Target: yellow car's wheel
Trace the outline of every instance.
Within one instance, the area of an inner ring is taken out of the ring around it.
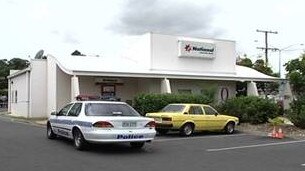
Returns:
[[[184,136],[189,136],[193,134],[194,130],[194,125],[190,123],[187,123],[183,125],[180,129],[180,134]]]
[[[225,132],[228,134],[233,134],[235,130],[235,123],[234,122],[230,122],[226,124],[228,125],[225,126]]]

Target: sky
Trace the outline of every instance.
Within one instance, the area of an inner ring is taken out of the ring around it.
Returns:
[[[46,53],[56,56],[63,56],[71,54],[76,49],[86,55],[97,55],[105,57],[120,57],[120,51],[128,44],[129,38],[149,32],[207,38],[224,39],[236,41],[236,54],[241,56],[245,54],[254,61],[264,55],[264,51],[257,49],[257,47],[264,47],[264,34],[255,31],[257,30],[278,31],[278,34],[269,34],[268,38],[270,47],[281,49],[282,63],[300,56],[304,48],[301,44],[305,43],[304,25],[305,13],[304,9],[305,5],[305,0],[191,0],[25,0],[0,0],[0,59],[10,59],[16,57],[26,59],[34,58],[36,53],[42,48]],[[279,52],[269,52],[269,58],[270,64],[274,70],[278,72]]]

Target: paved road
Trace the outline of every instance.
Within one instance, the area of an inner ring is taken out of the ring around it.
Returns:
[[[54,170],[58,171],[63,170],[92,170],[117,171],[121,170],[128,171],[151,171],[173,170],[178,171],[183,170],[196,171],[247,170],[247,171],[268,170],[284,171],[291,170],[295,171],[300,170],[305,170],[305,141],[288,139],[282,140],[275,140],[264,137],[249,135],[241,133],[232,135],[212,134],[203,134],[188,138],[182,138],[175,134],[169,135],[165,137],[159,137],[151,144],[146,145],[145,149],[139,150],[132,149],[127,145],[95,145],[87,151],[81,152],[74,149],[72,142],[64,139],[50,140],[46,139],[45,134],[45,128],[33,125],[23,123],[13,122],[9,119],[0,116],[0,171],[10,170],[14,171],[23,170],[40,171]]]

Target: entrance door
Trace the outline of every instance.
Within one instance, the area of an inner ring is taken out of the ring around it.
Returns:
[[[104,84],[102,85],[101,86],[101,95],[103,99],[114,99],[116,96],[116,89],[115,85],[111,84]]]

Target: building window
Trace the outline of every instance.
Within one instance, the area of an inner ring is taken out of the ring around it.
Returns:
[[[188,89],[178,89],[178,93],[181,94],[192,94],[192,90]]]
[[[17,90],[15,92],[15,103],[17,103],[18,99]]]

